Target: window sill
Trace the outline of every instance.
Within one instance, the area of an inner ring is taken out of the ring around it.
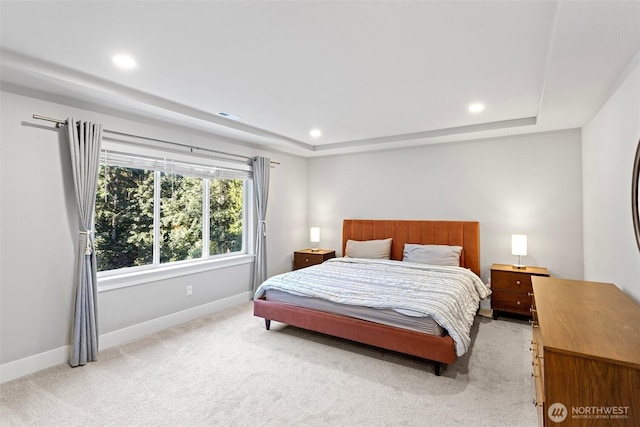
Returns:
[[[127,287],[135,286],[158,281],[225,268],[246,264],[253,263],[255,256],[252,254],[244,254],[242,255],[233,256],[222,258],[198,261],[185,264],[160,267],[152,270],[148,270],[98,277],[98,293],[105,292]]]

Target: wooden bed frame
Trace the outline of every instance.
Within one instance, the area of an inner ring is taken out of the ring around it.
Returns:
[[[441,364],[451,364],[456,360],[454,340],[448,335],[437,336],[380,324],[353,318],[257,298],[254,302],[254,315],[265,319],[266,328],[270,330],[270,322],[273,320],[301,328],[430,360],[434,362],[435,375],[440,375]],[[366,240],[392,238],[391,259],[402,260],[404,243],[427,244],[438,244],[462,246],[461,265],[480,275],[479,250],[479,223],[466,221],[423,221],[401,220],[364,220],[346,219],[343,223],[343,234],[342,251],[343,255],[347,240]]]

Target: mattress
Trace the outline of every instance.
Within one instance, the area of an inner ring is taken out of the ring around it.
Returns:
[[[266,290],[265,298],[268,300],[305,308],[341,315],[386,325],[433,335],[444,336],[447,332],[430,316],[425,317],[407,316],[393,310],[350,305],[332,302],[318,298],[294,295],[283,291],[272,289]]]

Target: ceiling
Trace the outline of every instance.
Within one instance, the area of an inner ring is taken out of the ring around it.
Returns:
[[[216,134],[219,139],[253,144],[306,157],[581,127],[595,114],[640,54],[640,0],[620,1],[136,1],[0,1],[0,74],[4,87],[24,87],[124,112],[163,120]],[[138,66],[126,71],[113,66],[111,57],[119,52],[133,55]],[[471,102],[483,102],[487,109],[474,115],[466,109]],[[219,111],[242,117],[238,121],[218,116]],[[317,139],[308,134],[313,127],[323,131]]]

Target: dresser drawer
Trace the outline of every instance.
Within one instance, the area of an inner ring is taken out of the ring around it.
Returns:
[[[491,276],[492,288],[497,288],[516,291],[527,292],[532,291],[531,275],[517,272],[497,271],[492,271]]]
[[[494,289],[492,296],[492,308],[495,310],[503,311],[525,315],[530,316],[531,312],[532,297],[526,292],[499,291]]]
[[[545,409],[546,408],[544,394],[544,355],[543,351],[544,347],[542,343],[538,325],[534,324],[532,334],[533,336],[531,349],[532,353],[532,374],[534,382],[535,392],[535,398],[533,402],[537,410],[539,425],[544,425]]]

